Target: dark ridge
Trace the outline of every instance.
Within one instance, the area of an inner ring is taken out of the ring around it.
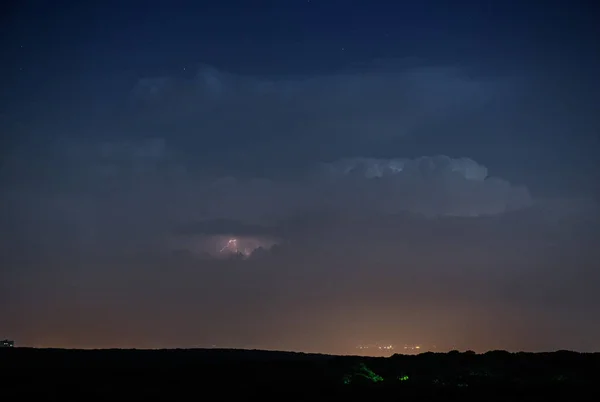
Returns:
[[[597,376],[600,371],[600,353],[580,353],[565,351],[546,353],[514,353],[495,351],[479,354],[473,352],[425,353],[418,355],[394,355],[388,358],[332,355],[256,350],[212,349],[127,350],[123,349],[81,350],[19,348],[2,348],[0,352],[0,369],[2,373],[2,394],[20,398],[32,396],[131,398],[159,397],[168,399],[193,396],[201,399],[216,392],[221,398],[243,397],[251,395],[274,396],[287,399],[297,397],[327,400],[332,397],[354,400],[366,397],[370,400],[397,398],[409,399],[446,400],[451,396],[471,396],[488,400],[519,397],[564,396],[573,400],[584,392],[598,393]]]

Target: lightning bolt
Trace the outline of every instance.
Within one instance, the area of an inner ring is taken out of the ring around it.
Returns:
[[[230,239],[226,244],[220,251],[221,253],[225,251],[227,249],[231,249],[231,247],[233,247],[237,253],[238,246],[237,248],[237,239]]]

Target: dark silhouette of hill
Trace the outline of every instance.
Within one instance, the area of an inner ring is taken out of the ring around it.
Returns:
[[[417,355],[397,355],[387,358],[377,358],[247,350],[214,349],[136,350],[80,350],[9,348],[0,350],[0,369],[2,373],[2,395],[23,397],[52,395],[85,398],[100,396],[108,398],[175,398],[180,396],[204,398],[211,394],[226,397],[258,395],[287,399],[304,398],[323,400],[336,396],[342,400],[406,398],[446,400],[450,397],[474,397],[494,400],[519,397],[563,397],[571,400],[598,393],[597,378],[600,373],[600,353],[587,354],[564,351],[549,353],[511,353],[498,350],[479,355],[472,352],[428,353]]]

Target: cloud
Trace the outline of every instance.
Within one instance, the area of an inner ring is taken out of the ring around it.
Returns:
[[[515,336],[531,346],[553,322],[557,316],[539,314],[544,307],[566,317],[597,313],[598,253],[594,240],[600,236],[597,203],[587,200],[547,200],[531,194],[525,186],[506,179],[484,160],[427,154],[414,158],[400,146],[386,150],[397,154],[390,158],[362,147],[367,143],[418,135],[424,128],[477,111],[499,92],[497,81],[469,78],[455,68],[380,69],[294,79],[266,79],[240,76],[206,68],[192,81],[173,77],[143,83],[134,91],[124,118],[110,126],[112,135],[66,135],[50,144],[22,144],[3,163],[0,217],[0,312],[33,344],[37,333],[55,334],[54,344],[112,339],[108,346],[131,344],[155,335],[179,346],[232,342],[228,346],[261,347],[247,340],[262,339],[262,345],[307,348],[311,341],[337,345],[340,338],[353,343],[355,334],[445,345],[472,336],[463,329],[484,326],[503,340]],[[249,258],[214,258],[233,237],[238,241],[226,250],[257,249]],[[589,319],[578,320],[579,333],[599,334]],[[284,161],[298,157],[302,162],[297,170],[283,169]],[[168,322],[160,326],[168,332],[157,334],[155,317],[159,312]],[[507,335],[513,317],[521,317],[522,327]],[[57,332],[68,324],[74,327],[66,340]],[[510,164],[512,155],[496,155]],[[440,132],[452,142],[453,131]],[[477,339],[464,347],[477,349]],[[330,144],[335,152],[320,152]],[[295,155],[303,147],[311,152]],[[265,166],[260,170],[248,160]]]
[[[203,257],[228,257],[232,255],[238,255],[248,257],[258,249],[268,250],[274,245],[281,241],[278,237],[278,228],[263,225],[251,224],[241,221],[226,219],[215,219],[186,223],[175,229],[173,235],[170,239],[171,246],[174,251],[185,251]]]
[[[104,177],[104,169],[93,169],[93,174],[87,180],[93,179],[96,184],[118,182],[127,178],[135,180],[128,191],[164,191],[170,197],[189,205],[187,212],[202,218],[195,230],[230,230],[238,232],[267,231],[267,227],[252,226],[289,218],[300,211],[326,209],[346,213],[391,214],[407,212],[436,216],[473,216],[492,215],[529,206],[533,202],[525,186],[515,186],[502,179],[488,176],[487,168],[468,158],[455,159],[445,156],[389,159],[351,158],[315,165],[313,169],[293,178],[238,178],[201,175],[188,170],[186,166],[170,163],[166,155],[176,153],[168,151],[163,140],[144,140],[136,147],[120,144],[102,144],[94,166],[108,167],[115,177]],[[164,176],[165,172],[179,172],[179,176]],[[88,163],[95,160],[89,154],[85,156]],[[186,220],[191,217],[183,215],[181,219]],[[186,221],[182,225],[192,225]],[[232,223],[238,221],[250,223]]]
[[[319,220],[324,223],[331,219],[346,220],[411,213],[431,217],[449,216],[462,217],[492,216],[530,206],[533,201],[526,188],[489,176],[487,168],[467,158],[455,159],[445,156],[394,159],[348,158],[328,163],[317,164],[296,177],[246,178],[210,176],[187,166],[178,156],[180,150],[172,149],[166,139],[151,138],[138,141],[131,140],[96,144],[62,143],[61,174],[48,183],[51,187],[13,190],[12,197],[6,197],[10,206],[27,215],[29,224],[48,230],[54,225],[72,240],[71,246],[114,252],[132,247],[139,249],[147,247],[173,247],[173,242],[194,250],[190,244],[203,244],[207,252],[213,252],[231,237],[252,245],[244,248],[270,247],[294,235],[299,217],[326,216]],[[49,239],[41,242],[40,247],[55,242]]]
[[[131,93],[131,116],[136,115],[129,121],[136,130],[154,132],[158,130],[168,131],[171,136],[193,136],[199,139],[210,138],[212,146],[220,150],[229,140],[246,147],[267,146],[278,146],[284,137],[286,143],[293,142],[302,147],[335,140],[342,142],[360,141],[371,142],[409,136],[431,125],[478,111],[503,92],[508,85],[500,80],[470,75],[455,67],[406,65],[392,68],[371,66],[339,73],[302,77],[267,78],[226,73],[210,66],[201,66],[196,76],[191,79],[172,77],[149,78],[140,80]]]
[[[20,325],[20,337],[30,344],[44,342],[88,345],[125,346],[147,339],[158,311],[185,336],[155,335],[181,345],[209,345],[217,342],[231,346],[256,347],[311,348],[317,345],[344,353],[340,339],[353,347],[357,337],[405,339],[452,347],[469,338],[469,348],[488,347],[483,338],[464,333],[465,326],[483,323],[506,341],[502,347],[511,347],[505,327],[515,314],[522,318],[517,349],[533,345],[542,332],[529,321],[551,328],[556,316],[574,310],[591,314],[595,312],[594,261],[598,256],[592,240],[600,233],[580,222],[598,215],[593,203],[551,202],[534,201],[525,189],[488,176],[488,169],[472,160],[443,157],[400,158],[391,160],[351,158],[318,165],[296,177],[253,178],[249,179],[208,175],[187,167],[165,140],[128,141],[127,145],[101,144],[82,148],[63,146],[64,173],[82,167],[73,179],[53,175],[45,187],[7,186],[2,196],[2,267],[0,289],[6,302],[3,307],[13,326],[18,320],[12,310],[37,318]],[[248,258],[214,258],[233,236],[240,241],[235,250],[258,249]],[[70,321],[73,329],[68,336],[57,332],[57,320],[85,316],[90,312],[112,321]],[[554,316],[539,316],[540,306],[553,306]],[[109,330],[89,331],[96,326],[126,328],[111,335]],[[130,169],[140,160],[153,169]],[[97,165],[115,167],[108,176]],[[200,324],[214,321],[210,334]],[[35,333],[54,334],[40,341]]]
[[[471,216],[492,215],[528,206],[533,202],[526,188],[513,186],[504,180],[487,176],[487,168],[467,158],[455,159],[443,156],[409,159],[376,160],[360,158],[340,161],[325,166],[332,187],[346,198],[362,199],[357,207],[365,209],[371,208],[389,213],[411,212],[434,216],[444,215],[455,216]]]

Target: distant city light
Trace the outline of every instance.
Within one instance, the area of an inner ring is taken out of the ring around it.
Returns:
[[[421,344],[405,344],[401,347],[397,347],[392,343],[370,343],[366,344],[359,344],[356,348],[364,354],[371,354],[375,355],[380,354],[385,354],[388,352],[401,353],[405,354],[422,353],[425,351],[431,351],[436,350],[436,346],[425,346]]]
[[[420,351],[421,347],[421,345],[414,345],[406,344],[408,345],[404,345],[404,351],[409,352],[411,352]]]

